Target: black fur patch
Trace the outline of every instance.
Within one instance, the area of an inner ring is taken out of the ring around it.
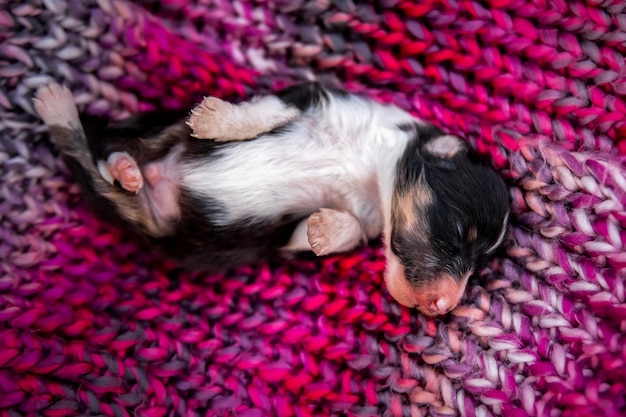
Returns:
[[[161,158],[166,155],[176,142],[184,138],[173,136],[168,140],[161,137],[162,133],[173,126],[180,124],[188,137],[192,130],[182,123],[188,113],[181,111],[168,112],[164,111],[155,111],[140,114],[118,121],[108,121],[104,118],[85,115],[81,115],[81,122],[84,128],[88,141],[88,145],[94,160],[106,160],[111,153],[118,151],[125,151],[141,164]],[[153,141],[157,138],[162,138],[156,146],[145,146],[142,141]]]
[[[304,112],[310,108],[319,105],[321,101],[328,99],[328,95],[327,90],[318,83],[314,82],[311,82],[288,87],[277,92],[276,95],[287,104],[295,107]]]

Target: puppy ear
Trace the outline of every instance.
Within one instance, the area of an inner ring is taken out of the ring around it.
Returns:
[[[425,144],[424,147],[425,151],[438,158],[451,158],[462,152],[466,152],[468,148],[466,143],[458,137],[450,135],[443,135],[432,139]]]

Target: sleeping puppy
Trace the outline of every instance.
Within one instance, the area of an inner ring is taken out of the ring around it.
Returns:
[[[501,243],[505,235],[509,206],[507,189],[496,173],[477,159],[465,142],[417,119],[401,109],[311,83],[290,87],[277,93],[233,105],[214,97],[206,97],[186,119],[184,114],[141,114],[129,119],[108,123],[99,119],[82,123],[70,91],[55,84],[40,88],[33,102],[88,198],[101,213],[112,214],[190,266],[203,268],[249,262],[279,252],[313,251],[317,256],[351,250],[365,241],[383,235],[387,262],[385,281],[390,294],[403,306],[415,307],[427,315],[445,314],[459,303],[469,278]]]

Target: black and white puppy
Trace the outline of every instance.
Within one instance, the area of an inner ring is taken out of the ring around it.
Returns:
[[[90,200],[99,211],[112,213],[164,248],[167,253],[201,267],[249,262],[279,251],[314,251],[318,256],[351,250],[364,241],[384,235],[387,263],[385,279],[389,292],[402,306],[415,307],[427,315],[445,314],[459,303],[469,278],[504,239],[509,208],[507,188],[497,174],[478,159],[463,141],[417,119],[401,109],[311,83],[290,87],[277,93],[234,105],[209,96],[191,112],[191,116],[151,113],[109,123],[85,123],[84,128],[70,91],[55,84],[40,88],[33,102]]]

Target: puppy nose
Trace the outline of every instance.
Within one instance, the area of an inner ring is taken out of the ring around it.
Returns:
[[[430,308],[434,313],[442,315],[450,311],[453,307],[452,302],[449,298],[445,296],[441,296],[432,302]]]

